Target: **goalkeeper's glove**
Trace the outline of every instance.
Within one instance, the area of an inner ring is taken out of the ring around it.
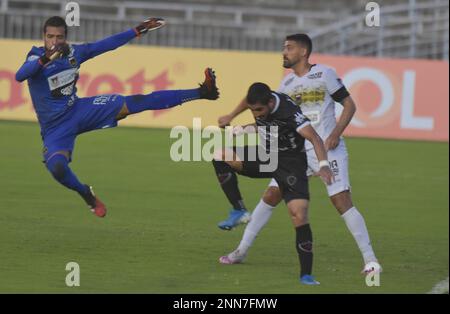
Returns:
[[[60,57],[64,57],[68,55],[70,52],[70,48],[68,44],[67,43],[63,43],[54,46],[50,49],[46,51],[44,55],[40,57],[39,61],[43,66],[56,59]]]
[[[149,18],[134,28],[135,32],[136,32],[137,36],[139,36],[148,32],[148,31],[152,31],[162,27],[166,24],[165,20],[161,18]]]

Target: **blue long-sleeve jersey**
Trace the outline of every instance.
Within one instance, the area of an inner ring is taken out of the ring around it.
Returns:
[[[127,43],[136,36],[134,28],[126,31],[106,38],[93,43],[75,45],[70,45],[70,54],[66,57],[57,59],[44,66],[39,63],[39,59],[45,52],[44,47],[37,47],[33,46],[26,58],[26,61],[16,73],[16,80],[20,82],[27,80],[33,105],[37,114],[41,129],[45,134],[45,130],[54,126],[59,118],[69,110],[77,98],[76,91],[76,83],[78,79],[78,72],[81,64],[86,61],[96,56],[108,51],[113,50]]]

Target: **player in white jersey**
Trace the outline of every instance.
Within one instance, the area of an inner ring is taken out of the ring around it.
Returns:
[[[305,34],[294,34],[286,37],[283,52],[283,67],[294,70],[282,80],[278,91],[287,94],[300,106],[302,111],[311,121],[313,127],[323,140],[328,151],[328,159],[335,178],[335,182],[327,186],[328,194],[332,203],[340,214],[357,243],[363,257],[365,265],[363,269],[364,273],[381,270],[372,248],[364,219],[352,202],[350,184],[348,172],[348,154],[342,134],[352,118],[356,110],[355,104],[344,85],[333,69],[324,65],[308,63],[312,48],[311,39]],[[246,227],[243,237],[237,249],[229,254],[220,258],[220,262],[224,264],[240,263],[244,260],[250,247],[258,234],[271,217],[272,211],[282,199],[280,191],[276,182],[272,180],[252,214],[250,222]],[[308,176],[314,176],[319,169],[319,163],[314,153],[311,143],[306,141],[305,145],[308,161]],[[219,118],[219,126],[223,127],[227,125],[238,115],[248,108],[244,99],[231,113]],[[335,102],[339,102],[344,108],[338,122],[335,116]]]

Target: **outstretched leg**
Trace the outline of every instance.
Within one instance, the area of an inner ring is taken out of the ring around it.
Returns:
[[[217,100],[219,96],[219,92],[216,83],[216,79],[214,71],[210,68],[205,69],[205,79],[203,83],[201,83],[199,88],[184,90],[170,90],[158,91],[145,95],[137,95],[125,96],[125,103],[116,118],[118,120],[125,118],[126,116],[148,110],[156,110],[167,109],[181,104],[190,101],[201,99]]]

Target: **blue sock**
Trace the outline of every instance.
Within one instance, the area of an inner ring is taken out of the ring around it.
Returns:
[[[49,159],[46,163],[47,168],[51,173],[56,180],[60,183],[68,188],[78,192],[81,196],[89,194],[89,187],[81,183],[74,174],[69,167],[67,158],[61,154],[56,154]]]
[[[185,102],[193,100],[200,99],[200,93],[198,88],[194,89],[186,90],[175,90],[157,91],[150,94],[144,95],[139,95],[125,96],[125,102],[127,107],[130,114],[141,112],[147,110],[157,110],[170,108],[181,104]]]

